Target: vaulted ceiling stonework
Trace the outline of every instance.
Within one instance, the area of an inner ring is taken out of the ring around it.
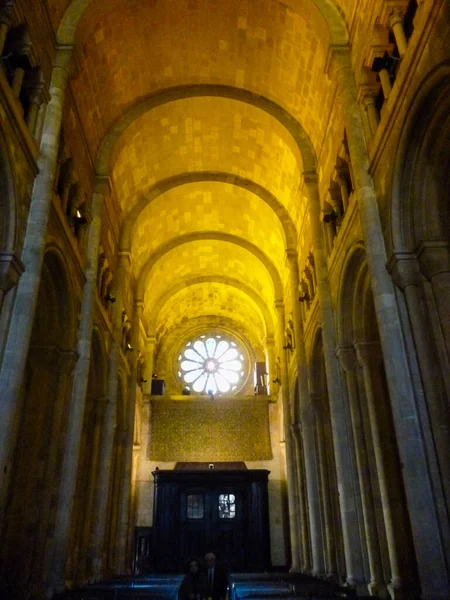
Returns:
[[[159,549],[151,548],[151,529],[159,518],[153,498],[156,471],[215,469],[221,462],[268,473],[267,539],[272,540],[263,563],[248,563],[260,544],[237,532],[240,547],[212,534],[210,524],[186,547],[181,512],[171,534],[175,556],[167,557],[167,571],[181,570],[187,555],[216,550],[237,570],[290,570],[334,582],[333,593],[405,600],[442,600],[450,595],[450,383],[448,186],[445,171],[449,155],[450,7],[446,0],[0,0],[0,540],[0,590],[19,600],[42,600],[70,587],[132,572],[138,576],[151,571]]]

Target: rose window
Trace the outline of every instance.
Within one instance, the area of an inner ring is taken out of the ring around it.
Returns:
[[[232,341],[225,339],[219,335],[214,336],[202,336],[195,341],[188,342],[179,356],[179,370],[178,374],[188,388],[197,393],[220,394],[232,392],[238,387],[244,375],[244,357],[236,344]]]

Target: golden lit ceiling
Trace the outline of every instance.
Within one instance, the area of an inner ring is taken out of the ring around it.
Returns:
[[[284,301],[290,283],[285,251],[297,251],[306,245],[299,235],[305,228],[304,202],[299,191],[304,172],[315,168],[315,158],[321,151],[336,87],[324,73],[330,42],[345,43],[343,22],[335,5],[326,0],[82,0],[49,0],[49,10],[61,43],[76,42],[79,71],[71,86],[90,152],[98,174],[109,175],[119,212],[120,250],[131,251],[131,269],[136,285],[136,296],[144,300],[144,317],[148,335],[156,335],[162,344],[181,339],[191,326],[205,328],[223,325],[244,335],[261,349],[266,335],[273,336],[276,330],[275,301]]]

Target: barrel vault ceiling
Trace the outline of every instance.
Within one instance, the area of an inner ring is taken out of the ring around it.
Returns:
[[[79,70],[70,85],[97,174],[110,176],[119,212],[120,250],[130,250],[138,294],[144,301],[144,319],[149,335],[166,336],[185,327],[186,317],[204,327],[221,325],[245,331],[252,343],[263,345],[266,337],[276,335],[277,303],[289,297],[286,250],[302,252],[305,209],[300,187],[304,171],[311,170],[322,147],[336,86],[324,73],[330,41],[325,17],[331,2],[303,0],[47,0],[59,43],[75,43]],[[339,9],[343,15],[350,8],[344,3]]]

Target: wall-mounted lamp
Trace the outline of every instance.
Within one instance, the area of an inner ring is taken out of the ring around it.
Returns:
[[[141,377],[140,380],[140,384],[148,383],[147,382],[148,380]]]
[[[83,216],[79,210],[77,210],[76,213],[73,218],[74,224],[78,226],[86,225],[87,223],[87,219]]]
[[[127,342],[126,346],[126,350],[129,351],[133,351],[134,349],[131,344],[130,342]]]
[[[378,73],[384,69],[391,75],[395,73],[399,60],[400,59],[390,55],[386,50],[382,57],[376,57],[373,61],[371,68],[372,71]]]
[[[279,377],[276,377],[276,378],[272,380],[272,383],[276,384],[281,385],[281,381]]]
[[[299,296],[299,301],[302,302],[308,302],[310,301],[310,297],[308,293],[309,292],[304,292],[303,294]]]
[[[107,302],[114,303],[116,302],[116,297],[112,295],[108,292],[106,293],[105,299]]]
[[[292,351],[293,349],[292,343],[289,340],[283,347],[284,350],[287,350]]]
[[[334,211],[332,212],[323,214],[322,221],[327,224],[336,221],[337,217],[336,213]]]

